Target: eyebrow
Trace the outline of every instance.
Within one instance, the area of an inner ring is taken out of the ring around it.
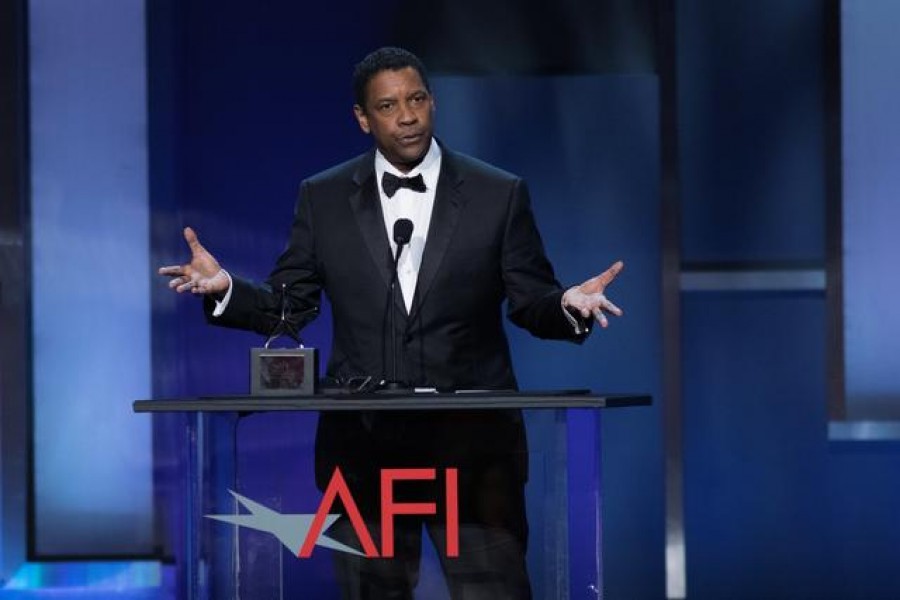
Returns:
[[[392,100],[396,100],[399,96],[396,94],[389,94],[374,99],[373,102],[387,101]],[[417,88],[407,93],[404,97],[409,97],[420,93],[429,94],[427,88],[421,87],[422,88]]]
[[[391,95],[387,96],[384,96],[373,99],[373,104],[377,104],[382,102],[386,102],[395,101],[398,99],[396,95]]]

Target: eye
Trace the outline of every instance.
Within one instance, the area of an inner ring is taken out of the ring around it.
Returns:
[[[392,112],[396,106],[393,102],[384,101],[386,102],[381,102],[376,105],[376,110],[383,114],[388,114]]]
[[[415,106],[422,104],[426,99],[427,97],[424,93],[420,93],[415,95],[411,98],[411,104]]]

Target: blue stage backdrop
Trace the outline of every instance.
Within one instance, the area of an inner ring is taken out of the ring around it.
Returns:
[[[33,347],[33,552],[38,556],[146,555],[153,552],[151,423],[132,414],[129,400],[151,393],[149,248],[148,239],[150,212],[147,190],[147,115],[143,1],[92,0],[75,4],[56,0],[29,1],[31,153],[31,204]]]
[[[682,351],[684,423],[684,505],[688,597],[718,599],[894,599],[900,586],[900,520],[896,517],[900,499],[900,449],[897,442],[828,442],[825,291],[733,291],[688,292],[682,295]],[[896,80],[896,3],[889,0],[839,2],[761,0],[757,2],[678,2],[679,106],[684,260],[725,269],[757,265],[825,267],[825,127],[836,115],[825,115],[825,11],[838,11],[844,22],[845,59],[843,69],[846,109],[872,106],[873,113],[845,112],[845,176],[845,210],[854,211],[872,204],[859,204],[861,191],[896,189],[896,168],[885,168],[897,155]],[[887,253],[855,256],[866,262],[867,274],[892,269],[893,257]],[[863,89],[855,89],[859,66],[872,75]],[[854,317],[859,325],[877,315],[860,306]],[[882,335],[897,340],[886,319],[875,326]],[[884,352],[877,358],[896,366],[895,354]],[[896,288],[896,277],[886,276],[878,283]],[[862,248],[846,246],[848,258]],[[881,349],[893,343],[884,337]]]
[[[843,202],[843,280],[847,418],[854,420],[900,420],[900,375],[896,369],[900,352],[900,302],[900,280],[897,276],[896,261],[900,254],[900,237],[896,234],[900,219],[900,173],[897,166],[900,155],[900,124],[896,107],[900,101],[900,78],[895,61],[900,53],[900,38],[895,34],[900,17],[900,4],[888,0],[874,1],[856,1],[843,2],[842,58],[843,70],[843,155],[844,177]]]

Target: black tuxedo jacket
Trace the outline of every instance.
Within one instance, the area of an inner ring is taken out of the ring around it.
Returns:
[[[526,186],[520,178],[442,146],[442,161],[431,221],[411,309],[408,314],[398,292],[392,305],[402,356],[398,374],[417,385],[442,388],[515,389],[516,383],[502,321],[502,303],[508,301],[508,318],[538,337],[581,341],[561,309],[562,290],[556,281],[533,218]],[[391,373],[390,346],[384,342],[392,259],[378,192],[372,151],[303,181],[288,245],[266,283],[257,285],[235,277],[231,300],[222,316],[209,318],[212,323],[270,333],[278,322],[282,284],[286,285],[294,315],[318,306],[324,290],[332,306],[333,344],[326,374],[337,379]],[[526,469],[524,431],[517,411],[489,415],[373,414],[326,413],[320,418],[317,440],[317,480],[325,483],[337,463],[350,479],[376,464],[404,465],[413,457],[422,464],[484,462],[487,455],[518,454],[511,463],[524,479]],[[471,437],[481,440],[480,452],[468,452]]]
[[[432,216],[411,310],[408,315],[398,290],[392,307],[402,358],[398,366],[399,376],[418,385],[452,389],[473,388],[514,389],[516,384],[502,322],[502,302],[507,299],[509,319],[539,337],[582,341],[561,311],[561,290],[547,259],[532,214],[526,185],[521,179],[482,162],[442,147],[442,162]],[[332,306],[333,342],[327,375],[342,380],[361,375],[383,376],[391,372],[391,350],[385,339],[392,258],[381,209],[372,151],[303,181],[289,243],[266,284],[259,286],[235,277],[231,300],[224,314],[209,321],[219,325],[252,329],[267,335],[279,321],[281,284],[287,285],[293,315],[318,306],[324,290]]]

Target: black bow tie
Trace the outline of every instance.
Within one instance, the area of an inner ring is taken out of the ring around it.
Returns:
[[[419,174],[413,177],[399,177],[385,171],[381,180],[382,189],[387,197],[391,198],[399,189],[404,187],[416,192],[422,193],[426,191],[426,187],[422,175]]]

